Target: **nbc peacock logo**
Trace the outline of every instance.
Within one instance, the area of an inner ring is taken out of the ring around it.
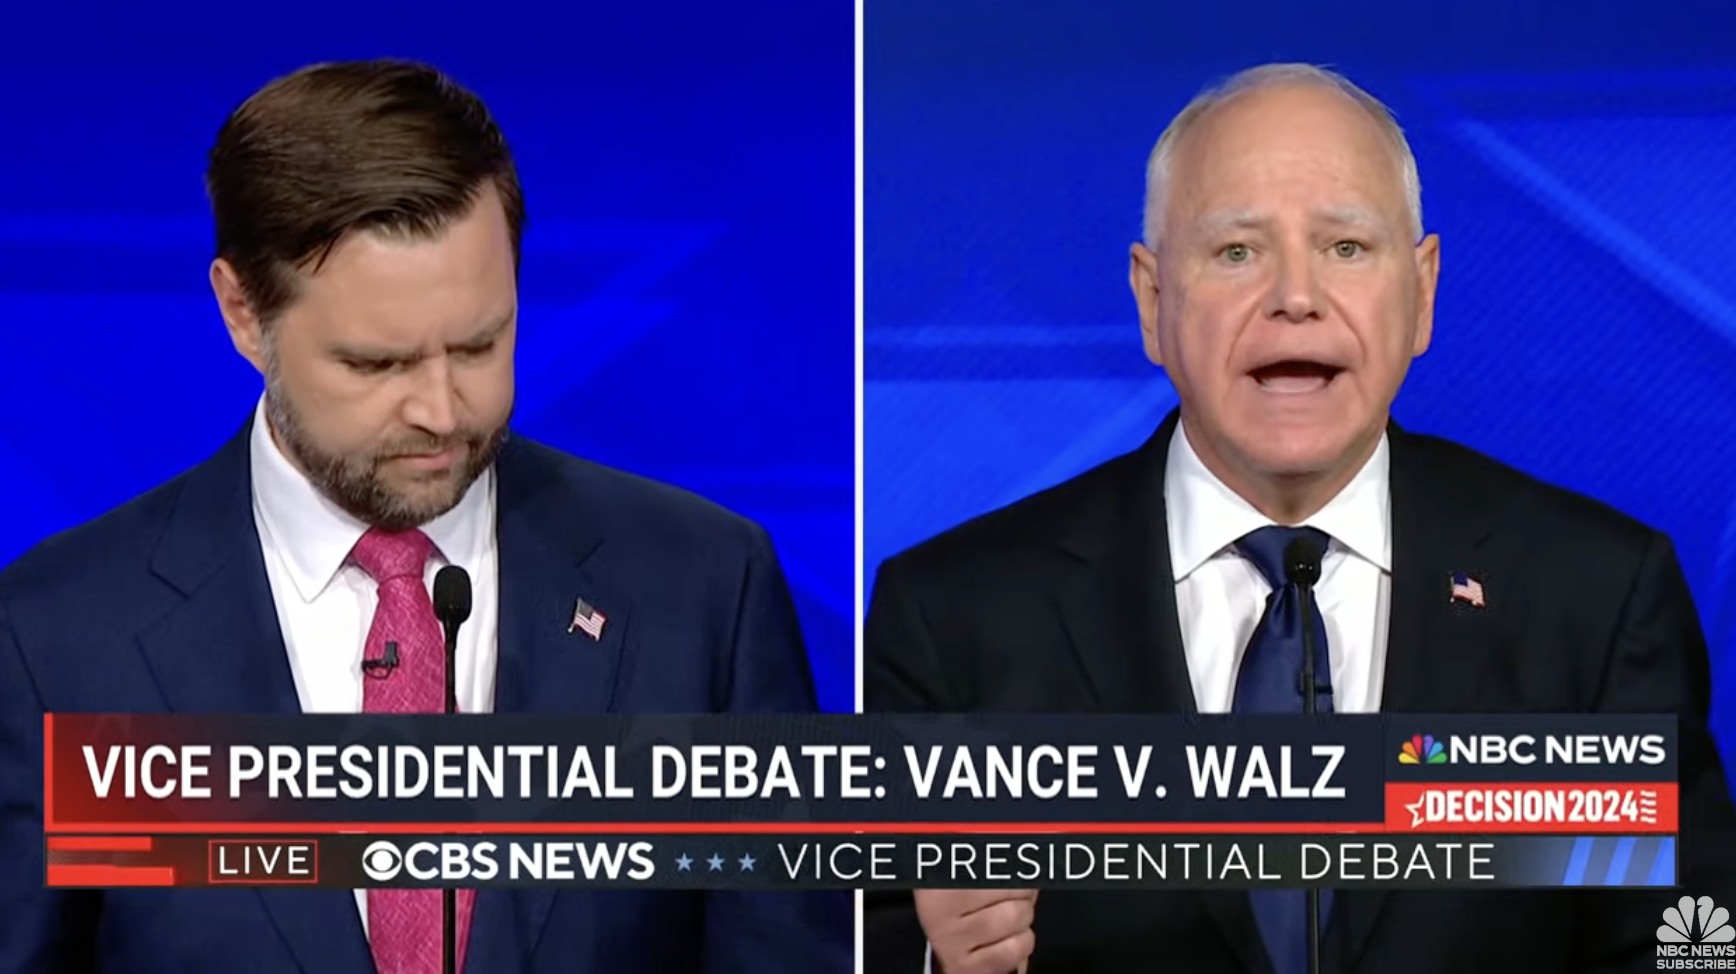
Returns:
[[[1722,944],[1736,942],[1736,927],[1730,926],[1728,910],[1721,907],[1715,908],[1711,898],[1705,895],[1698,898],[1683,896],[1676,905],[1666,908],[1663,913],[1664,923],[1656,930],[1659,944]]]
[[[1425,764],[1442,764],[1447,762],[1447,755],[1443,744],[1431,735],[1418,735],[1403,743],[1398,757],[1399,763],[1416,765]]]

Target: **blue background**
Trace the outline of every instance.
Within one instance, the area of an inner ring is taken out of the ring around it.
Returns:
[[[1540,476],[1604,499],[1673,536],[1707,626],[1717,681],[1715,723],[1731,761],[1736,755],[1736,449],[1736,236],[1736,3],[1554,3],[1466,0],[1442,4],[1243,2],[1207,3],[869,0],[866,9],[865,555],[868,579],[880,559],[962,520],[1052,484],[1144,441],[1174,402],[1173,389],[1143,355],[1127,278],[1127,248],[1139,233],[1144,159],[1166,123],[1204,83],[1260,62],[1301,60],[1335,66],[1396,109],[1420,162],[1426,227],[1442,236],[1442,276],[1433,349],[1417,363],[1394,411],[1403,425],[1457,439]]]
[[[518,430],[534,439],[699,492],[768,526],[797,598],[824,706],[852,708],[854,605],[854,12],[845,0],[744,0],[650,4],[314,2],[291,4],[10,4],[1,29],[0,88],[9,93],[0,161],[0,485],[8,516],[0,520],[0,565],[51,533],[95,516],[204,459],[241,426],[261,389],[256,373],[231,349],[206,283],[212,235],[201,182],[209,144],[229,111],[268,79],[313,61],[388,56],[428,59],[480,94],[496,114],[516,152],[530,214],[522,282]]]

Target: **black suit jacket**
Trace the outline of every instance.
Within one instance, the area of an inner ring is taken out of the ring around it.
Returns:
[[[1394,560],[1383,708],[1387,712],[1671,712],[1681,715],[1681,891],[1339,891],[1323,944],[1326,971],[1418,974],[1575,973],[1653,970],[1662,911],[1686,892],[1736,908],[1736,817],[1708,728],[1710,679],[1707,646],[1669,539],[1598,502],[1545,484],[1455,444],[1406,432],[1390,427]],[[1192,712],[1195,706],[1183,652],[1168,551],[1163,476],[1174,414],[1143,447],[1039,494],[962,525],[884,562],[878,572],[865,633],[864,699],[869,712]],[[1271,969],[1244,892],[1089,892],[1052,890],[1038,900],[1031,974],[1146,971],[1188,974],[1269,974]],[[866,972],[921,972],[926,945],[907,894],[869,894],[865,922]],[[1450,576],[1457,571],[1482,580],[1487,607],[1477,609],[1449,600]]]

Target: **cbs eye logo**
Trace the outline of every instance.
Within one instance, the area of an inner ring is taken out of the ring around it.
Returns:
[[[370,844],[362,854],[362,869],[371,880],[382,882],[389,881],[397,876],[403,867],[403,855],[392,842],[381,840]]]

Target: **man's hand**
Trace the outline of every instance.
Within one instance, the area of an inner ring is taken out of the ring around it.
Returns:
[[[1024,974],[1034,946],[1033,919],[1037,890],[972,890],[914,890],[916,911],[933,953],[935,974]]]

